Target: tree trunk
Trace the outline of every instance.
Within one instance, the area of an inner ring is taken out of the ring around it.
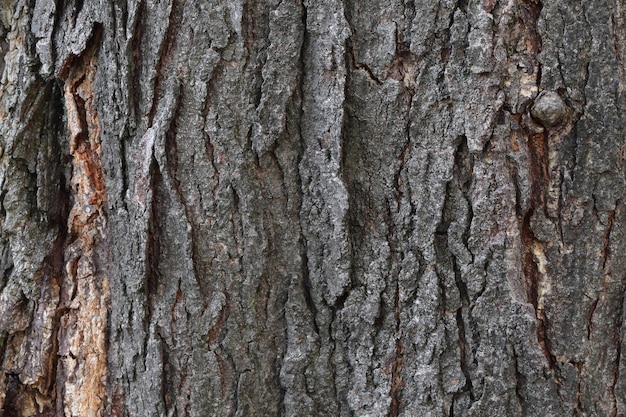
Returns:
[[[125,0],[4,0],[0,8],[0,349],[0,414],[9,416],[624,416],[626,411],[626,336],[624,299],[626,289],[625,124],[625,1],[459,0],[455,1],[371,0]]]

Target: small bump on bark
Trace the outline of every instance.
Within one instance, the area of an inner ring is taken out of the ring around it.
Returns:
[[[532,117],[546,127],[551,127],[561,122],[567,113],[567,106],[558,93],[551,91],[545,91],[540,93],[531,109],[531,113]]]

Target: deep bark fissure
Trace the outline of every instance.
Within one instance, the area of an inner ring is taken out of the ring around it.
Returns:
[[[536,256],[544,256],[543,244],[535,237],[530,225],[530,220],[534,211],[534,207],[532,207],[523,217],[521,227],[522,244],[524,248],[523,263],[523,269],[526,280],[528,301],[533,305],[537,321],[537,327],[536,332],[538,342],[543,352],[550,367],[555,373],[554,377],[558,377],[558,369],[556,363],[556,359],[552,353],[550,347],[550,341],[547,335],[547,320],[544,314],[540,299],[542,295],[541,281],[544,279],[543,273],[538,265],[545,262]]]
[[[392,367],[391,376],[391,389],[390,393],[391,401],[388,417],[398,417],[401,411],[402,401],[402,390],[404,383],[402,375],[404,361],[403,344],[401,330],[401,320],[400,316],[401,310],[400,302],[399,298],[400,286],[398,281],[396,281],[396,288],[394,294],[394,318],[396,327],[395,330],[395,356]]]
[[[615,364],[613,370],[613,380],[610,389],[610,393],[612,397],[613,404],[612,417],[616,417],[619,410],[619,405],[617,396],[615,394],[616,387],[620,380],[620,368],[622,349],[622,344],[623,336],[621,333],[624,323],[624,293],[622,290],[622,296],[620,300],[619,319],[617,328],[621,330],[615,335],[616,355]],[[626,276],[622,281],[623,288],[626,287]]]
[[[212,190],[213,195],[216,196],[217,192],[220,187],[220,172],[218,166],[216,162],[215,147],[211,141],[210,136],[205,132],[203,132],[205,147],[206,155],[213,169],[213,173],[215,177],[215,184]],[[202,118],[206,120],[206,115]]]
[[[524,407],[526,402],[522,393],[522,387],[525,383],[525,379],[524,375],[520,372],[519,368],[518,359],[518,355],[513,348],[513,361],[515,376],[515,393],[518,404],[520,416],[526,416],[526,411]]]
[[[163,184],[162,175],[156,159],[152,155],[151,162],[151,175],[150,188],[153,194],[151,203],[150,214],[148,221],[148,230],[146,250],[146,276],[145,287],[147,304],[146,327],[148,327],[151,322],[158,292],[159,278],[159,267],[161,255],[161,244],[160,237],[162,233],[159,220],[165,214],[162,206]]]
[[[314,330],[316,334],[320,335],[320,329],[317,322],[318,318],[318,310],[311,293],[312,289],[312,284],[309,277],[309,272],[307,250],[306,245],[302,237],[301,253],[302,273],[302,288],[305,301],[308,308],[312,316],[312,322]]]
[[[190,227],[191,262],[193,269],[193,275],[198,289],[203,296],[203,301],[205,305],[211,300],[213,287],[209,281],[210,259],[205,261],[199,252],[199,241],[202,234],[202,227],[200,221],[194,213],[183,189],[179,175],[179,154],[178,147],[179,133],[177,123],[180,115],[183,110],[183,103],[185,99],[184,86],[179,86],[176,93],[176,99],[171,110],[171,118],[165,132],[165,141],[164,143],[168,175],[172,182],[173,191],[183,208],[185,214],[185,218]],[[198,203],[202,206],[202,200]]]
[[[446,184],[446,196],[443,207],[442,220],[439,226],[440,240],[444,252],[442,255],[447,258],[451,264],[456,288],[459,294],[460,303],[456,309],[455,318],[457,329],[460,369],[466,381],[461,389],[453,394],[452,403],[457,400],[464,394],[468,392],[471,402],[476,401],[470,368],[472,356],[468,350],[465,318],[463,313],[467,311],[467,319],[471,325],[471,311],[473,304],[469,294],[467,286],[463,279],[457,256],[450,249],[448,240],[453,238],[450,234],[451,223],[462,219],[454,219],[454,205],[466,203],[468,212],[466,217],[463,221],[463,231],[461,237],[463,244],[467,249],[472,218],[470,213],[472,204],[469,194],[473,178],[473,157],[469,152],[466,136],[462,135],[457,139],[458,143],[454,156],[454,162],[452,180]]]
[[[576,384],[575,403],[573,409],[573,415],[577,416],[581,413],[583,413],[582,396],[581,377],[583,369],[585,364],[580,362],[570,361],[569,363],[576,369],[577,373],[576,380]]]
[[[166,73],[169,64],[171,64],[173,59],[171,51],[173,51],[177,40],[177,31],[182,29],[181,24],[183,16],[183,9],[185,2],[181,0],[171,0],[170,12],[168,18],[168,22],[159,47],[159,55],[155,69],[156,78],[153,83],[153,89],[152,104],[148,113],[148,126],[153,125],[154,120],[159,104],[165,93],[164,88],[162,85],[164,80],[169,74]]]
[[[173,386],[173,382],[170,367],[170,349],[165,338],[157,331],[157,336],[160,346],[160,352],[162,364],[162,380],[160,385],[161,391],[161,401],[163,401],[164,407],[166,412],[172,409],[172,394],[170,391]]]
[[[138,0],[135,19],[133,23],[131,46],[132,56],[130,58],[131,65],[129,71],[130,86],[133,88],[129,93],[129,98],[132,102],[131,107],[133,110],[133,115],[136,125],[140,116],[140,107],[142,98],[144,94],[142,90],[145,86],[141,86],[141,68],[143,63],[141,49],[143,39],[145,30],[144,25],[144,21],[146,10],[146,0]],[[122,159],[125,160],[124,156]]]
[[[66,186],[66,181],[61,173],[61,183],[58,189],[58,202],[59,206],[58,217],[58,233],[49,256],[47,259],[47,264],[49,268],[47,277],[50,279],[50,285],[58,286],[60,295],[65,292],[62,279],[64,266],[64,245],[68,238],[67,219],[69,215],[70,207],[70,194]],[[61,318],[69,312],[69,309],[59,300],[52,322],[52,343],[50,355],[50,362],[49,373],[50,383],[48,386],[49,394],[51,398],[52,408],[61,400],[58,393],[59,389],[54,383],[56,378],[59,364],[55,359],[59,353],[59,341],[58,337],[61,326]]]
[[[120,201],[122,208],[128,212],[127,196],[129,192],[130,173],[127,159],[129,154],[128,151],[128,141],[130,136],[126,130],[125,133],[120,141],[119,150],[121,157],[120,164],[121,166],[120,173],[122,184],[118,201]]]
[[[609,212],[607,218],[607,223],[603,238],[603,246],[601,254],[602,260],[602,269],[603,273],[602,288],[597,300],[611,299],[610,294],[607,294],[609,286],[610,277],[615,273],[620,273],[617,271],[612,271],[608,263],[609,259],[612,258],[611,245],[611,235],[614,225],[615,217],[621,201],[621,199],[616,202],[616,209]],[[611,417],[616,417],[618,413],[618,407],[615,389],[618,381],[621,352],[621,335],[615,332],[612,336],[612,341],[616,351],[614,360],[612,366],[612,381],[608,388],[608,394],[612,404]],[[623,310],[624,291],[626,287],[623,283],[625,279],[623,277],[621,288],[621,299],[618,298],[618,310],[614,328],[621,328],[624,319]],[[593,312],[592,310],[590,323],[593,327]]]

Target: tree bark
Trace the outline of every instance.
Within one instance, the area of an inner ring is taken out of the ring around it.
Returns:
[[[626,287],[625,126],[625,10],[624,1],[448,0],[217,0],[209,3],[195,0],[4,0],[0,9],[0,411],[8,416],[626,416],[626,335],[624,303]]]

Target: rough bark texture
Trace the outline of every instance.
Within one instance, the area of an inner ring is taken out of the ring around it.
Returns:
[[[9,416],[626,416],[626,335],[624,297],[626,288],[625,125],[625,9],[623,0],[556,1],[522,0],[214,0],[3,0],[0,9],[0,410]]]

